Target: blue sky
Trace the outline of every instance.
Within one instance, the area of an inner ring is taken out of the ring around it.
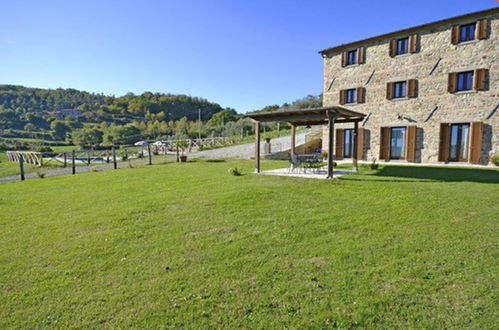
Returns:
[[[25,1],[0,0],[0,84],[14,84],[44,88],[68,87],[107,94],[121,95],[129,92],[140,93],[144,91],[178,93],[200,96],[242,112],[253,110],[271,104],[278,104],[321,92],[322,74],[322,60],[316,51],[335,45],[431,21],[497,6],[496,0],[455,0],[377,1],[373,0],[323,1],[316,0],[290,1],[273,0],[221,1],[214,0],[196,1],[192,0],[162,1],[143,0]]]

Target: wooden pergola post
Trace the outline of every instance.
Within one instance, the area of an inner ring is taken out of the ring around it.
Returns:
[[[291,149],[291,154],[293,155],[295,154],[296,138],[296,127],[295,125],[290,123],[291,129],[291,146],[290,151]]]
[[[259,121],[255,121],[255,138],[256,136],[255,143],[255,173],[260,173],[260,123]]]
[[[355,121],[354,124],[354,136],[353,153],[352,157],[353,163],[353,169],[356,173],[358,169],[358,121]]]
[[[334,139],[334,128],[335,116],[330,112],[327,113],[328,119],[328,143],[329,141],[328,148],[328,167],[327,174],[328,172],[327,178],[332,180],[333,176],[333,161]]]

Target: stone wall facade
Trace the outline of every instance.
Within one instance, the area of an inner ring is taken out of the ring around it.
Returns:
[[[324,51],[323,56],[324,65],[323,98],[323,106],[339,105],[340,90],[361,87],[365,87],[365,102],[357,104],[344,104],[344,108],[370,115],[368,119],[358,126],[366,130],[366,160],[380,159],[380,127],[391,127],[417,125],[416,161],[422,163],[438,163],[440,132],[440,123],[469,123],[478,121],[483,122],[483,132],[481,164],[489,164],[491,155],[499,153],[499,104],[499,10],[489,12],[484,18],[488,18],[489,37],[484,40],[475,40],[455,45],[451,43],[451,29],[453,25],[470,23],[469,19],[460,22],[423,29],[416,29],[410,34],[417,34],[418,52],[411,54],[405,54],[394,57],[389,57],[389,45],[391,38],[378,40],[362,45],[365,50],[365,64],[342,67],[342,54],[346,49]],[[489,70],[488,87],[483,91],[467,91],[452,93],[448,92],[448,73],[472,70],[484,68]],[[417,97],[387,100],[387,83],[417,78]],[[327,125],[323,129],[323,149],[328,150]],[[352,128],[354,124],[337,124],[337,128]],[[436,106],[431,118],[427,119]],[[495,113],[487,119],[495,108]],[[404,33],[397,37],[402,38]]]

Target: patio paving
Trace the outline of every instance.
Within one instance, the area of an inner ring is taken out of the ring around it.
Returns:
[[[290,172],[288,168],[282,168],[278,169],[263,171],[262,170],[261,174],[268,175],[282,176],[295,177],[317,179],[327,179],[327,168],[322,168],[316,171],[308,170],[305,173],[302,169],[298,169]],[[354,173],[354,170],[335,169],[333,173],[333,179],[347,174]]]

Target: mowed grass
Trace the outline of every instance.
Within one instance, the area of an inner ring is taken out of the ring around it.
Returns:
[[[331,181],[268,176],[251,174],[253,162],[229,160],[213,162],[200,161],[183,164],[174,163],[9,183],[0,185],[0,328],[124,328],[186,327],[191,328],[335,328],[496,328],[498,323],[499,172],[495,170],[383,167],[378,171],[366,171]],[[245,175],[239,177],[228,175],[229,167],[239,167]],[[263,162],[265,168],[283,167],[285,163]]]

